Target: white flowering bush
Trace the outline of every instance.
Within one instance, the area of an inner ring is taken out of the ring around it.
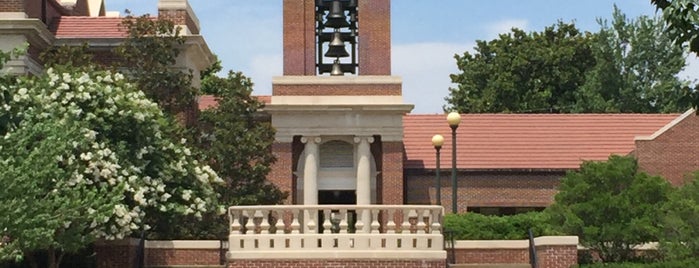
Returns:
[[[45,75],[19,79],[16,83],[0,85],[0,181],[0,185],[14,184],[17,188],[7,187],[0,191],[0,236],[10,238],[0,251],[0,257],[20,254],[26,249],[45,249],[70,250],[65,241],[79,240],[84,245],[95,239],[121,239],[140,229],[167,229],[178,217],[187,216],[200,219],[203,213],[219,210],[214,185],[224,183],[210,167],[199,162],[182,140],[172,140],[178,126],[141,92],[125,81],[121,74],[107,71],[75,71],[65,72],[48,68]],[[40,221],[30,226],[12,219],[23,216],[39,219],[61,218],[48,226]],[[38,237],[45,242],[40,246],[24,243]],[[27,233],[45,234],[28,238]],[[61,209],[72,212],[57,215]],[[51,201],[42,206],[43,199]],[[16,209],[21,207],[32,213]]]

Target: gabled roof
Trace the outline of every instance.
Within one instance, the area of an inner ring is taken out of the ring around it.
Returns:
[[[119,17],[98,17],[76,16],[64,16],[56,18],[49,28],[49,30],[58,38],[125,38],[127,35],[126,29],[120,25],[123,19]]]
[[[462,169],[484,170],[501,169],[518,170],[522,169],[555,170],[578,168],[583,160],[606,160],[610,154],[626,155],[634,151],[634,137],[650,135],[679,116],[678,114],[464,114],[457,132],[457,168]],[[451,130],[446,122],[446,115],[417,115],[411,114],[404,117],[404,142],[406,158],[405,169],[436,169],[435,150],[431,143],[432,136],[436,134],[445,136],[445,143],[441,150],[441,169],[451,169]]]

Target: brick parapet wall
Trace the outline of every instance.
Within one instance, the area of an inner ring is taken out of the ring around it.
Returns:
[[[292,143],[276,142],[272,146],[272,152],[276,158],[276,162],[271,165],[271,169],[267,177],[270,182],[278,187],[282,192],[286,192],[290,195],[284,200],[284,204],[291,204],[293,193],[293,183],[292,164],[293,160],[292,155]]]
[[[554,171],[550,172],[479,172],[457,173],[458,195],[457,205],[460,212],[465,212],[467,207],[546,207],[552,203],[561,179],[565,174],[561,171]],[[436,180],[434,172],[409,170],[406,173],[406,204],[435,204],[436,186]],[[446,211],[451,211],[451,196],[452,191],[450,170],[441,170],[440,175],[442,197],[441,202]]]
[[[635,142],[636,148],[634,153],[638,160],[639,169],[653,175],[658,175],[663,177],[676,186],[683,184],[687,175],[695,171],[699,170],[699,141],[696,137],[696,134],[699,130],[699,118],[692,110],[683,115],[683,119],[653,139],[637,139]]]
[[[325,267],[360,268],[443,268],[446,263],[442,260],[403,260],[397,259],[377,260],[355,259],[329,259],[309,260],[236,260],[229,263],[229,268],[277,268],[300,267],[316,268]]]
[[[24,0],[4,0],[0,2],[0,12],[25,12],[25,7]]]
[[[519,249],[455,249],[454,252],[456,256],[455,262],[459,264],[483,264],[487,263],[491,264],[496,263],[512,264],[523,263],[529,263],[529,256],[528,249],[524,248]],[[452,260],[452,255],[451,250],[447,250],[448,255],[447,259]]]
[[[220,249],[213,248],[207,249],[182,249],[168,248],[164,249],[160,248],[150,248],[145,251],[145,263],[149,266],[173,266],[180,265],[178,266],[205,265],[220,265],[221,255]]]
[[[547,245],[545,246],[536,246],[537,256],[537,260],[540,268],[568,268],[578,263],[578,252],[577,245]]]
[[[147,241],[144,258],[146,267],[182,267],[195,266],[210,267],[219,266],[221,262],[221,252],[219,241]],[[432,259],[395,259],[333,258],[330,253],[328,259],[228,259],[228,268],[249,267],[263,267],[267,268],[282,267],[379,267],[383,268],[404,267],[424,267],[431,268],[444,267],[446,260]],[[461,264],[522,264],[529,263],[528,240],[512,240],[510,241],[456,241],[456,263]],[[534,239],[540,246],[536,246],[539,268],[567,268],[577,264],[577,237],[539,237]],[[95,245],[97,260],[97,267],[101,268],[132,267],[136,263],[138,243],[136,238],[131,240],[102,242]],[[452,260],[450,255],[447,260]],[[447,249],[449,255],[451,250]]]
[[[382,141],[382,162],[381,179],[382,183],[381,187],[381,198],[382,196],[381,204],[392,205],[404,203],[403,194],[404,185],[403,168],[403,153],[404,151],[402,142],[390,142]]]

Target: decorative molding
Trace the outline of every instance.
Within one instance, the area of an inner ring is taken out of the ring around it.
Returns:
[[[217,240],[160,240],[155,240],[151,241],[145,241],[145,248],[154,249],[221,249],[221,242]],[[224,243],[224,248],[227,248],[228,242]]]

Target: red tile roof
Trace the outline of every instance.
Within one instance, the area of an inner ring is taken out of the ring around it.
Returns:
[[[58,38],[122,38],[126,37],[126,30],[120,24],[124,18],[116,17],[97,17],[75,16],[63,16],[57,18],[48,29]]]
[[[677,114],[464,114],[457,132],[457,168],[462,169],[565,169],[578,168],[582,160],[606,160],[611,153],[625,155],[634,151],[634,137],[650,135],[680,115]],[[451,169],[451,130],[446,122],[446,115],[416,115],[412,114],[404,117],[405,168],[422,169],[432,169],[436,168],[435,157],[435,150],[431,143],[432,135],[440,134],[445,137],[445,142],[441,150],[441,169]]]
[[[199,101],[198,106],[200,111],[208,109],[217,106],[217,102],[214,96],[212,95],[203,95],[199,96]],[[267,95],[260,95],[258,96],[253,96],[263,103],[267,104],[271,102],[271,96]]]

